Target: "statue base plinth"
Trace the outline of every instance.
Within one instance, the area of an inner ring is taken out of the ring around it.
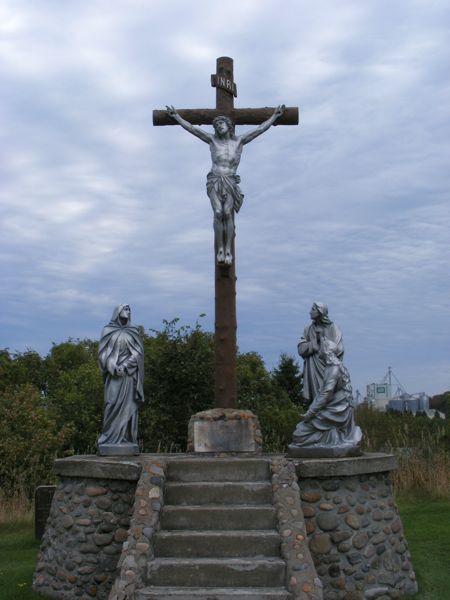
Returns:
[[[345,445],[338,447],[317,446],[305,447],[297,446],[294,442],[288,446],[287,456],[294,458],[340,458],[361,456],[362,452],[360,446],[349,445]]]
[[[262,439],[260,426],[257,416],[250,411],[246,410],[223,408],[217,408],[194,414],[190,420],[188,430],[188,442],[187,451],[197,453],[262,453]]]
[[[98,455],[103,456],[132,456],[139,455],[139,445],[131,443],[126,444],[122,443],[120,444],[98,444]]]

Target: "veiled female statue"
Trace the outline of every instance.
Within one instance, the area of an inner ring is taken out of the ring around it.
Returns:
[[[127,455],[139,453],[138,440],[138,406],[144,402],[143,383],[144,372],[143,365],[143,344],[137,328],[130,325],[131,312],[129,305],[122,304],[115,307],[110,323],[103,328],[99,345],[99,364],[103,374],[104,382],[104,397],[105,401],[102,433],[98,441],[99,455]]]
[[[305,328],[304,333],[298,345],[298,351],[300,355],[304,360],[303,387],[303,396],[307,401],[312,402],[316,396],[323,380],[325,369],[325,364],[320,355],[320,340],[323,338],[333,341],[337,346],[336,355],[341,359],[343,358],[344,350],[341,330],[328,318],[328,308],[326,304],[319,302],[315,302],[310,311],[310,316],[313,322]]]
[[[319,389],[311,405],[294,432],[293,441],[289,448],[289,455],[300,457],[332,457],[355,456],[361,454],[360,446],[362,435],[360,428],[354,423],[352,390],[349,373],[338,356],[339,346],[331,340],[321,338],[319,357],[326,364],[323,379]]]

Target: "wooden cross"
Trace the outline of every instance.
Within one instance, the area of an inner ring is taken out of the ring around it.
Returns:
[[[236,260],[235,245],[233,240],[232,254],[234,258],[231,265],[219,265],[215,259],[215,406],[222,408],[237,408],[236,347],[236,273],[235,268]],[[233,60],[228,57],[219,57],[217,61],[216,74],[211,75],[211,85],[216,88],[216,109],[182,109],[177,111],[181,117],[194,125],[212,124],[214,118],[221,115],[229,117],[237,125],[259,125],[268,119],[273,113],[276,108],[234,108],[234,97],[238,95],[233,76]],[[288,107],[282,116],[277,119],[274,125],[297,125],[299,120],[297,107]],[[153,110],[153,122],[154,126],[171,125],[177,125],[176,121],[170,117],[166,111]]]

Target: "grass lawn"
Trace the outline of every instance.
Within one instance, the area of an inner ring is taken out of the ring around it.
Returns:
[[[33,525],[29,523],[0,524],[0,600],[29,600],[43,598],[31,591],[31,582],[39,544],[35,541]]]
[[[412,556],[412,560],[419,586],[419,593],[413,597],[422,600],[448,600],[450,596],[450,500],[431,500],[425,497],[400,497],[397,501],[406,537]]]
[[[403,496],[398,499],[399,508],[419,585],[419,593],[414,598],[418,600],[448,600],[450,596],[450,501]],[[33,527],[28,523],[0,524],[0,600],[42,600],[42,596],[35,594],[31,591],[31,581],[39,545],[35,542]]]

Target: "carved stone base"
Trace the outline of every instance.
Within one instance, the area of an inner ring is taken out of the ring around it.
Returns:
[[[257,417],[251,411],[234,409],[216,408],[195,414],[190,419],[188,431],[188,452],[203,453],[229,453],[243,452],[260,453],[262,449],[262,441],[260,425]]]
[[[360,456],[362,452],[359,446],[343,445],[339,447],[315,446],[305,447],[297,446],[294,442],[288,446],[287,456],[295,458],[339,458]]]
[[[139,455],[139,445],[130,443],[128,444],[122,443],[120,444],[98,444],[98,455],[103,456],[130,456]]]

